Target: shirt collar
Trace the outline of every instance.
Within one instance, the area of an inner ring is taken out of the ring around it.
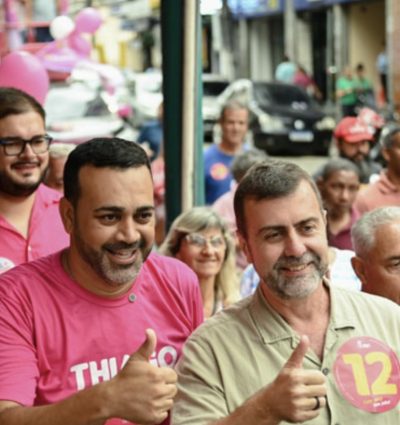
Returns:
[[[290,326],[266,301],[262,292],[261,287],[264,283],[260,283],[249,305],[249,311],[251,316],[258,331],[263,344],[271,344],[284,339],[292,339],[292,345],[295,346],[298,340],[298,335]],[[328,279],[324,278],[322,283],[329,289],[330,299],[330,318],[328,328],[334,331],[338,331],[349,328],[355,328],[353,316],[349,315],[342,309],[338,308],[340,296],[338,292],[337,288],[331,287]]]

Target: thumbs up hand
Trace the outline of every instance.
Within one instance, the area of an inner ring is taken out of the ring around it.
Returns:
[[[302,336],[299,343],[296,348],[293,352],[288,360],[285,365],[284,368],[289,369],[302,369],[303,365],[303,361],[308,349],[310,344],[309,340],[307,336]]]
[[[108,408],[112,410],[106,415],[109,417],[118,417],[129,421],[146,425],[149,424],[157,424],[166,419],[173,404],[173,399],[177,391],[176,387],[177,377],[175,371],[170,368],[162,367],[157,367],[149,363],[149,359],[156,347],[157,340],[155,332],[151,329],[146,329],[146,339],[136,352],[130,356],[123,369],[111,380],[107,384],[110,401]]]
[[[309,340],[307,336],[302,336],[299,343],[273,382],[269,385],[262,389],[251,398],[252,410],[256,409],[259,412],[258,423],[264,423],[263,418],[266,424],[278,424],[282,421],[286,421],[292,423],[301,423],[313,419],[319,415],[319,409],[326,406],[326,392],[325,377],[320,371],[303,369],[303,361],[310,344]]]
[[[132,362],[132,360],[148,362],[153,352],[155,351],[157,342],[157,337],[155,333],[152,329],[147,329],[146,332],[146,338],[142,345],[139,348],[135,353],[131,355],[130,359]]]

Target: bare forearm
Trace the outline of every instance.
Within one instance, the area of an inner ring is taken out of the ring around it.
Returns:
[[[14,403],[4,402],[0,402],[0,424],[5,425],[68,425],[72,424],[77,425],[103,425],[109,416],[105,409],[106,402],[102,385],[98,385],[86,390],[81,391],[70,397],[60,402],[53,404],[44,406],[30,407],[21,406]]]
[[[278,425],[281,421],[274,416],[272,412],[268,412],[268,406],[264,405],[260,405],[259,401],[254,396],[246,402],[227,417],[211,423],[208,425],[241,425],[245,423],[263,425]]]

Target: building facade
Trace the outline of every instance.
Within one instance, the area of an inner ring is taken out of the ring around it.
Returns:
[[[386,44],[389,61],[392,65],[390,71],[390,81],[393,97],[396,84],[392,82],[397,67],[394,66],[395,53],[400,52],[400,47],[395,47],[396,39],[393,35],[400,19],[393,19],[393,9],[400,8],[396,0],[260,0],[228,0],[225,4],[231,20],[231,43],[234,47],[232,60],[218,63],[219,69],[212,70],[235,78],[246,77],[256,80],[269,80],[273,79],[275,69],[284,55],[289,56],[291,60],[302,65],[313,77],[324,95],[325,99],[334,101],[335,80],[345,65],[349,65],[354,69],[357,64],[361,63],[365,66],[366,76],[372,81],[377,94],[381,88],[376,63],[377,56]],[[398,89],[400,93],[400,83]]]

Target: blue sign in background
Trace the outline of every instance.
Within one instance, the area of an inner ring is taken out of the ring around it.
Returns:
[[[335,4],[356,3],[360,3],[368,0],[294,0],[294,6],[295,10],[302,10],[316,8],[326,7],[331,6]]]
[[[279,14],[283,13],[284,7],[284,0],[228,0],[228,6],[231,12],[236,18],[243,17],[253,17],[270,15]]]

